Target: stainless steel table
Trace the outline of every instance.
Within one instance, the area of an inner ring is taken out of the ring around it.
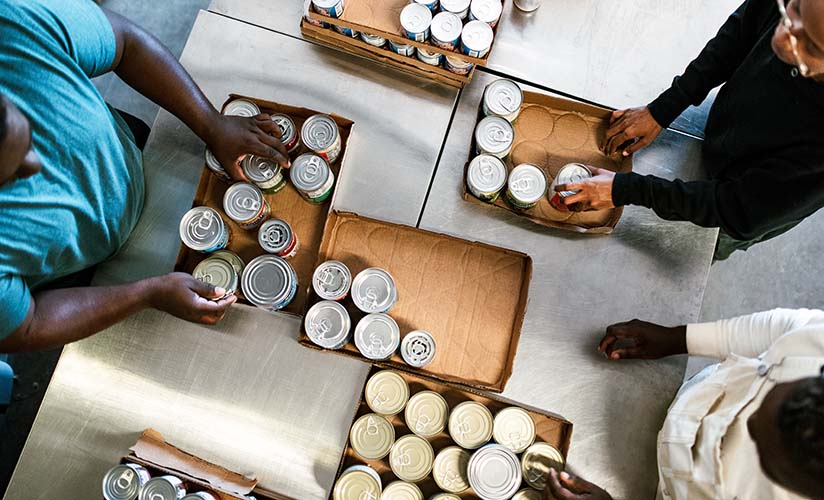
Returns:
[[[661,221],[651,210],[628,206],[614,233],[606,236],[579,235],[537,226],[501,209],[465,202],[461,196],[462,179],[483,86],[496,78],[482,73],[462,92],[420,227],[524,251],[535,260],[529,303],[511,379],[504,394],[511,399],[561,414],[574,423],[569,465],[573,471],[607,488],[618,499],[653,499],[657,483],[656,434],[683,376],[686,357],[654,362],[609,363],[595,351],[607,325],[636,317],[668,325],[697,321],[709,270],[716,231],[685,223]],[[693,180],[701,176],[700,141],[666,130],[653,145],[634,157],[634,171]]]

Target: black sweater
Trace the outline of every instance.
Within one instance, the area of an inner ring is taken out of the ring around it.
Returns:
[[[785,224],[805,218],[824,205],[824,85],[799,75],[795,68],[780,61],[771,49],[771,38],[780,16],[774,0],[746,0],[731,17],[680,77],[676,77],[671,87],[649,105],[649,110],[659,124],[666,127],[691,104],[699,105],[714,87],[724,83],[711,109],[705,131],[703,152],[709,180],[692,182],[674,181],[631,173],[616,175],[612,191],[615,205],[641,205],[653,209],[660,217],[670,220],[686,220],[705,227],[719,227],[736,239],[749,240]]]

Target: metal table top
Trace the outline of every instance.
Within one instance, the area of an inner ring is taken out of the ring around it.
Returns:
[[[534,264],[529,303],[512,374],[503,396],[562,415],[574,423],[569,466],[576,473],[607,488],[616,498],[653,499],[657,483],[656,438],[667,408],[684,376],[685,356],[654,362],[609,363],[595,350],[607,324],[638,318],[669,325],[698,321],[717,230],[700,228],[688,223],[663,221],[646,208],[627,207],[613,234],[600,236],[575,234],[538,226],[504,210],[467,202],[462,199],[463,168],[466,162],[483,87],[497,77],[479,72],[471,84],[462,92],[420,227],[523,251],[533,257]],[[665,131],[653,145],[634,156],[634,171],[671,178],[695,179],[701,177],[700,141],[675,132]]]

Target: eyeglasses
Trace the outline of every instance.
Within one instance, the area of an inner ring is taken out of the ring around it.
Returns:
[[[798,49],[798,39],[792,34],[791,29],[793,25],[792,21],[789,17],[783,0],[776,0],[781,17],[781,22],[786,29],[789,37],[791,48],[797,64],[798,69],[802,76],[808,76],[809,72],[809,68],[801,59]]]

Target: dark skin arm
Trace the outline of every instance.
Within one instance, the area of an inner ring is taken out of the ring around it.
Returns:
[[[611,496],[603,489],[581,478],[565,472],[558,473],[555,469],[550,469],[550,473],[544,493],[544,500],[613,500]]]
[[[598,350],[611,360],[632,359],[657,359],[668,356],[687,353],[686,326],[679,326],[670,328],[634,319],[628,322],[618,323],[607,327],[605,335],[599,344]]]

